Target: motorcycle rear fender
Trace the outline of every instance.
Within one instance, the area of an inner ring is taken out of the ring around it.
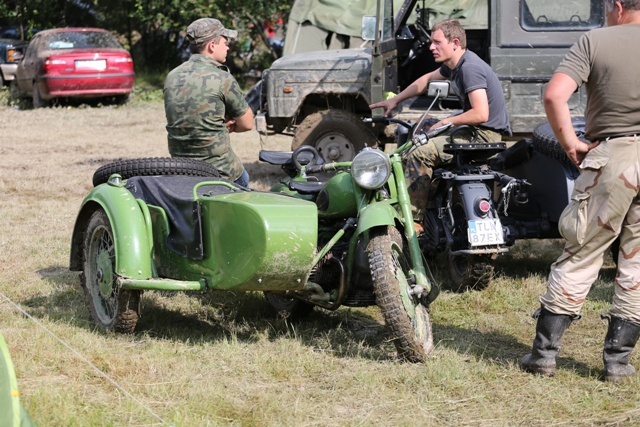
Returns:
[[[80,271],[83,267],[83,247],[87,227],[92,214],[99,209],[104,210],[111,224],[114,240],[116,259],[116,273],[121,276],[136,279],[148,279],[152,277],[152,246],[149,232],[142,207],[129,191],[122,187],[106,183],[95,187],[84,199],[77,217],[72,236],[70,259],[70,271]]]
[[[467,220],[484,219],[478,215],[474,209],[475,201],[480,198],[484,198],[490,201],[492,200],[492,196],[488,186],[485,182],[479,181],[471,182],[466,181],[462,182],[457,182],[456,185],[462,197]],[[489,217],[494,218],[498,217],[494,207],[490,213],[489,211]]]

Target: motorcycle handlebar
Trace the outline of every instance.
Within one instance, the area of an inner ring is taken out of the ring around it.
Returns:
[[[370,118],[364,118],[363,121],[365,123],[381,123],[385,124],[392,123],[396,123],[408,129],[411,129],[413,125],[410,123],[398,119],[386,117],[374,117]]]

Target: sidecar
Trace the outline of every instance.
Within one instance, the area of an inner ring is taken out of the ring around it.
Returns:
[[[182,290],[278,291],[303,289],[313,265],[317,242],[317,209],[314,203],[275,193],[252,191],[217,177],[171,175],[123,177],[119,174],[112,174],[108,181],[93,188],[83,201],[74,228],[71,246],[70,271],[82,271],[81,280],[88,307],[95,322],[105,329],[121,332],[133,332],[140,313],[140,296],[143,290]]]

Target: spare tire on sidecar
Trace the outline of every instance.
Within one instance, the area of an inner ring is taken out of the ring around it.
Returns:
[[[154,176],[177,175],[204,177],[220,177],[220,174],[215,166],[209,163],[196,159],[176,157],[154,157],[152,158],[139,158],[119,160],[103,165],[96,170],[93,176],[93,183],[94,187],[107,182],[110,176],[114,174],[119,174],[124,180],[136,176]]]

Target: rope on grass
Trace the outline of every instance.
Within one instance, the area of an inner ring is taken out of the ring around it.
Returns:
[[[101,370],[79,352],[49,329],[42,323],[31,315],[18,304],[12,300],[1,291],[0,292],[0,296],[3,298],[17,310],[35,323],[41,328],[88,365],[101,376],[103,377],[115,387],[122,392],[164,425],[168,425],[169,424],[165,421],[150,408]]]

